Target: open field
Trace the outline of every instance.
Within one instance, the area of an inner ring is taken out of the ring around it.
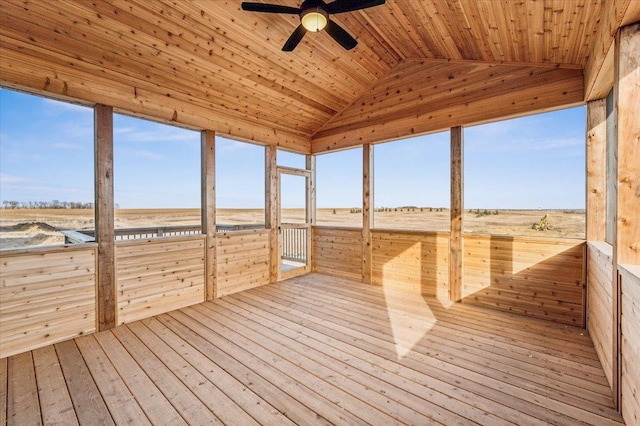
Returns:
[[[14,210],[0,210],[0,249],[34,246],[64,244],[64,236],[57,230],[70,229],[94,229],[93,210],[37,209],[16,209]],[[465,211],[465,232],[507,235],[524,235],[554,237],[584,238],[585,216],[583,211],[575,210],[567,211],[553,210],[549,211],[535,210],[496,210],[491,210],[489,215],[478,216],[475,212]],[[120,209],[115,211],[115,225],[116,229],[192,225],[198,225],[200,221],[200,209]],[[427,208],[401,209],[375,213],[375,227],[385,229],[440,231],[449,231],[449,211],[445,209],[431,209]],[[317,209],[317,225],[362,227],[362,218],[360,213],[352,213],[351,209]],[[264,209],[219,209],[217,216],[217,224],[249,224],[264,223]],[[285,209],[283,213],[283,222],[304,222],[304,211],[300,209]],[[547,212],[549,216],[549,222],[552,228],[546,231],[535,231],[531,226],[540,220]]]

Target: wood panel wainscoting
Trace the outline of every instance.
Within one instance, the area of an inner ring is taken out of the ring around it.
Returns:
[[[479,305],[573,325],[584,327],[585,315],[585,253],[585,240],[552,238],[464,234],[463,240],[464,247],[463,266],[463,303]]]
[[[612,245],[601,242],[588,242],[587,247],[588,265],[587,270],[588,290],[587,328],[610,385],[613,385],[613,375],[614,375],[612,359],[613,351],[613,313],[612,284],[613,271]]]
[[[425,232],[372,230],[372,283],[378,285],[406,290],[416,294],[436,297],[441,300],[447,300],[449,291],[449,234],[445,232]]]
[[[312,232],[312,240],[313,244],[312,249],[313,256],[312,263],[312,270],[316,272],[358,281],[362,281],[362,228],[322,227],[315,226]]]
[[[204,301],[204,288],[205,270],[204,266],[205,250],[205,236],[196,237],[162,238],[157,239],[117,242],[115,250],[116,266],[117,310],[117,324],[123,324],[198,303]]]
[[[39,248],[3,251],[0,257],[1,270],[0,301],[0,328],[2,335],[0,341],[0,358],[3,358],[96,331],[96,270],[97,244],[48,248]]]
[[[270,230],[256,230],[254,231],[244,231],[228,233],[220,233],[216,236],[217,242],[217,286],[216,297],[220,297],[270,283],[270,275],[269,267],[270,257],[269,241]]]
[[[430,311],[423,321],[430,325],[409,348],[404,339],[413,324],[395,322],[390,304],[403,307],[398,315],[421,309],[421,304],[407,299],[407,292],[319,274],[308,275],[256,288],[0,360],[0,420],[9,424],[145,424],[314,425],[318,424],[381,425],[394,424],[447,425],[623,425],[621,416],[612,407],[612,394],[588,335],[578,328],[457,302],[447,309],[428,296]]]
[[[622,295],[620,308],[621,342],[621,407],[623,417],[628,425],[640,424],[640,375],[640,266],[619,265]]]

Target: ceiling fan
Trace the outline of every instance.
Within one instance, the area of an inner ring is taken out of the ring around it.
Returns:
[[[243,2],[241,6],[243,10],[256,12],[299,15],[301,23],[293,32],[282,48],[283,51],[293,51],[300,42],[307,31],[316,32],[326,30],[328,34],[346,50],[350,50],[357,45],[357,41],[345,30],[329,18],[330,15],[354,11],[384,4],[386,0],[336,0],[328,4],[321,0],[305,0],[299,8],[280,5],[250,2]]]

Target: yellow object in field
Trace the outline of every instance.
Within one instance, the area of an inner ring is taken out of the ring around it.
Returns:
[[[545,231],[551,229],[551,225],[549,223],[549,214],[547,213],[539,222],[534,224],[532,227],[532,229],[540,231]]]

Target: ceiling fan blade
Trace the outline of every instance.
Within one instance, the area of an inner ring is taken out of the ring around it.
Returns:
[[[335,14],[354,11],[368,8],[384,4],[386,0],[336,0],[326,6],[326,10],[331,14]]]
[[[307,31],[301,24],[294,31],[284,45],[281,51],[286,51],[288,52],[293,51],[300,42]]]
[[[260,3],[248,2],[244,2],[241,4],[241,8],[246,11],[260,12],[265,13],[291,14],[300,14],[301,10],[298,8],[291,7],[279,5]]]
[[[330,36],[344,48],[347,50],[350,50],[356,46],[358,42],[346,31],[342,27],[331,20],[329,20],[327,26],[325,30]]]

